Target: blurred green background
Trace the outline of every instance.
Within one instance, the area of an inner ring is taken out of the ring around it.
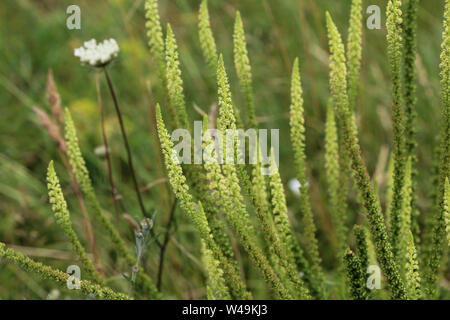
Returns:
[[[146,83],[151,82],[154,102],[162,102],[163,91],[147,46],[143,0],[82,1],[78,0],[1,0],[0,8],[0,240],[41,261],[64,270],[74,262],[69,243],[54,221],[46,195],[45,173],[49,160],[54,159],[78,235],[82,235],[81,214],[67,173],[56,148],[41,126],[31,107],[36,106],[49,112],[50,108],[45,95],[47,72],[52,69],[63,103],[72,113],[79,133],[80,143],[99,198],[113,220],[113,210],[104,157],[94,152],[102,143],[95,80],[99,75],[115,178],[130,215],[139,216],[139,209],[133,189],[118,125],[104,79],[97,71],[81,65],[73,55],[73,50],[92,38],[99,40],[116,38],[121,50],[119,57],[109,69],[118,95],[137,168],[139,183],[144,186],[162,177],[158,151],[153,142],[154,129],[151,119],[151,100]],[[289,95],[291,66],[295,57],[299,56],[304,92],[308,159],[312,202],[319,230],[320,247],[329,285],[333,284],[334,272],[333,250],[335,243],[327,199],[324,171],[324,125],[328,95],[328,50],[325,23],[325,11],[329,10],[345,40],[347,34],[350,0],[263,0],[231,1],[209,0],[210,17],[219,52],[223,52],[235,100],[238,106],[242,101],[233,64],[232,34],[235,12],[240,10],[244,23],[252,68],[256,110],[262,128],[280,128],[280,169],[285,186],[290,212],[294,218],[298,205],[297,197],[288,189],[287,182],[295,176],[288,126]],[[386,53],[385,0],[363,0],[363,55],[360,86],[357,107],[357,118],[363,153],[369,173],[378,180],[383,204],[387,155],[391,147],[391,84]],[[439,60],[444,0],[420,1],[418,21],[418,82],[417,125],[419,180],[418,194],[421,219],[431,211],[433,151],[436,146],[440,119]],[[207,112],[216,99],[214,76],[208,69],[201,54],[197,25],[198,0],[159,0],[163,29],[170,22],[178,42],[188,111],[193,119],[202,119],[194,105]],[[161,289],[168,298],[204,298],[205,292],[198,237],[181,210],[177,208],[174,231],[168,247]],[[53,284],[0,261],[0,298],[29,299],[44,299],[54,288]],[[126,291],[128,285],[120,274],[128,271],[117,260],[106,235],[96,228],[97,247],[111,286]],[[164,194],[165,185],[151,187],[143,193],[147,210],[156,209],[155,231],[164,233],[172,199]],[[242,266],[256,298],[267,298],[263,282],[244,256]],[[366,6],[377,3],[381,9],[381,30],[366,29]],[[81,7],[81,30],[68,30],[66,26],[66,9],[71,3]],[[160,252],[153,243],[147,250],[145,270],[155,280]],[[123,220],[120,231],[133,249],[133,233]],[[352,221],[363,218],[352,193]],[[80,297],[67,290],[59,290],[59,298]]]

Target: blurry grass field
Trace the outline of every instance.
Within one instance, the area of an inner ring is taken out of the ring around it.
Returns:
[[[46,167],[53,158],[68,200],[76,230],[82,235],[81,215],[67,174],[61,161],[56,147],[43,130],[31,107],[35,106],[50,110],[45,94],[48,69],[52,69],[63,102],[71,111],[79,133],[80,141],[95,188],[104,208],[110,212],[113,221],[113,211],[104,157],[95,150],[102,145],[95,81],[96,71],[81,66],[72,50],[91,38],[101,39],[116,38],[121,49],[119,57],[109,69],[117,90],[139,177],[142,187],[163,178],[159,151],[152,142],[151,135],[155,134],[150,111],[151,100],[162,101],[163,91],[147,47],[143,0],[82,1],[50,0],[5,0],[0,4],[0,240],[37,259],[65,270],[74,260],[64,234],[56,225],[48,203],[45,179]],[[236,1],[209,0],[209,12],[219,51],[223,53],[233,83],[237,83],[232,62],[232,34],[235,10],[240,10],[244,22],[252,68],[257,118],[263,128],[280,128],[280,172],[286,187],[290,213],[295,213],[299,206],[296,195],[289,190],[286,183],[295,176],[292,149],[289,140],[288,114],[291,65],[295,57],[299,56],[304,90],[308,164],[312,204],[319,230],[318,237],[328,285],[333,282],[334,255],[326,249],[337,245],[328,209],[324,170],[324,131],[327,101],[330,96],[328,81],[328,49],[325,22],[325,10],[330,11],[345,40],[351,1],[262,0]],[[386,52],[385,0],[362,1],[364,10],[370,4],[378,4],[382,11],[382,28],[378,30],[363,29],[363,55],[360,88],[357,105],[357,119],[364,159],[371,176],[377,180],[380,191],[385,188],[388,155],[392,147],[391,102],[391,83]],[[433,153],[438,144],[440,115],[439,60],[444,0],[420,1],[418,21],[418,95],[417,111],[418,169],[418,203],[422,221],[432,206]],[[216,100],[215,78],[208,69],[202,56],[198,37],[197,16],[200,1],[160,0],[160,12],[164,28],[169,21],[178,40],[188,111],[192,119],[202,119],[195,106],[206,112]],[[192,224],[176,209],[175,227],[168,247],[161,288],[169,298],[203,298],[205,293],[200,252],[200,243]],[[106,84],[101,77],[101,87],[115,178],[130,215],[138,215],[139,210],[128,171],[126,156]],[[54,285],[0,261],[0,298],[29,299],[46,298]],[[165,197],[165,183],[150,188],[143,192],[146,207],[156,209],[155,231],[163,233],[173,199]],[[109,278],[110,285],[126,291],[128,285],[120,273],[128,270],[111,268],[117,258],[105,235],[96,231],[97,245],[105,271],[116,276]],[[252,266],[244,258],[242,267],[256,298],[266,298],[263,282]],[[81,7],[82,30],[67,30],[66,25],[66,7],[74,3]],[[145,270],[154,280],[157,272],[159,249],[152,243],[146,254]],[[351,193],[352,220],[363,219],[355,194]],[[133,235],[127,223],[121,220],[120,232],[133,248]],[[237,105],[244,100],[236,86],[231,85]],[[64,290],[58,298],[77,297],[68,290]],[[152,89],[152,98],[147,88],[150,82]]]

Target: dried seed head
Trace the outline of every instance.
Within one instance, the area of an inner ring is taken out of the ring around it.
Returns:
[[[61,136],[58,128],[44,111],[36,107],[33,107],[34,112],[36,113],[40,121],[41,126],[45,129],[47,134],[50,138],[53,141],[58,145],[58,149],[63,153],[65,153],[67,148],[66,144],[64,140]]]
[[[53,74],[52,70],[50,69],[48,73],[47,83],[46,96],[52,110],[52,114],[55,121],[57,122],[58,126],[62,126],[63,122],[62,120],[63,116],[63,111],[61,105],[61,99],[55,83],[54,81]]]

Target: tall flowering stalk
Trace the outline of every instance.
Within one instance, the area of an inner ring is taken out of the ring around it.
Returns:
[[[391,155],[389,160],[387,172],[386,193],[385,215],[385,223],[387,227],[388,230],[390,230],[391,222],[391,213],[390,215],[392,204],[393,192],[393,188],[394,164],[394,160],[393,155]]]
[[[419,265],[418,261],[417,252],[415,246],[412,232],[408,229],[407,236],[407,244],[405,256],[405,282],[408,292],[408,299],[412,300],[416,300],[422,298],[421,283],[421,279],[419,271]]]
[[[145,26],[147,30],[148,45],[149,45],[151,55],[157,67],[159,78],[161,80],[161,84],[166,96],[168,95],[167,88],[167,83],[168,81],[166,73],[166,65],[165,44],[162,26],[160,16],[158,10],[158,0],[146,0],[145,5],[145,12],[146,22]],[[169,124],[175,128],[179,126],[176,120],[176,110],[175,105],[169,103],[166,108],[170,120]]]
[[[391,245],[389,241],[380,206],[362,158],[357,133],[355,121],[349,108],[347,89],[347,69],[346,69],[344,48],[341,37],[329,13],[327,11],[327,24],[330,50],[331,54],[330,61],[330,86],[336,112],[341,120],[344,135],[343,140],[346,148],[351,155],[352,169],[354,178],[357,184],[360,196],[363,200],[364,206],[367,211],[371,231],[375,244],[377,255],[383,271],[386,276],[394,299],[406,299],[406,291],[393,255]]]
[[[167,27],[165,58],[166,60],[166,68],[167,88],[169,96],[169,103],[174,106],[176,111],[175,118],[175,123],[178,128],[190,129],[190,125],[186,110],[185,98],[183,91],[183,82],[181,75],[180,65],[178,55],[178,50],[175,37],[169,23]]]
[[[305,298],[309,298],[308,290],[304,288],[303,283],[298,276],[295,264],[292,260],[288,259],[287,248],[284,246],[276,229],[271,215],[268,214],[269,210],[269,205],[265,185],[266,183],[264,177],[261,173],[262,167],[260,160],[260,152],[258,143],[257,152],[257,164],[254,166],[252,176],[253,174],[252,186],[242,166],[238,166],[238,174],[240,181],[247,180],[243,183],[247,189],[248,194],[254,207],[259,229],[264,239],[264,248],[271,264],[274,269],[290,290],[293,297]],[[277,166],[273,157],[271,157],[271,167],[273,176],[277,171]]]
[[[199,197],[204,205],[205,212],[214,237],[217,244],[230,264],[234,266],[237,273],[239,273],[239,270],[230,241],[226,225],[220,218],[220,204],[224,196],[221,191],[220,181],[222,180],[222,175],[219,164],[214,160],[217,156],[212,139],[210,135],[205,135],[203,141],[203,149],[206,154],[204,159],[205,163],[204,184],[205,188]],[[209,120],[206,114],[203,120],[203,126],[204,132],[209,129],[208,124]],[[207,152],[211,146],[212,148],[211,152]]]
[[[406,157],[404,128],[404,111],[401,72],[403,43],[402,34],[402,22],[401,1],[397,0],[390,0],[387,6],[387,20],[386,24],[387,30],[388,54],[389,58],[393,87],[393,104],[392,108],[394,161],[393,197],[390,211],[391,219],[391,240],[393,247],[394,255],[397,256],[399,250],[400,218],[402,202],[402,194],[405,172]]]
[[[304,234],[307,242],[306,247],[306,251],[311,263],[310,267],[312,268],[314,290],[317,292],[317,297],[324,298],[324,277],[321,266],[321,260],[318,248],[318,243],[316,237],[316,228],[310,204],[309,193],[306,172],[305,137],[305,133],[303,103],[301,81],[298,62],[298,58],[296,58],[293,65],[291,83],[290,127],[290,132],[294,153],[298,180],[300,184],[300,205],[301,217],[304,227]]]
[[[417,50],[417,44],[416,46],[417,36],[416,32],[417,26],[417,13],[419,0],[408,0],[405,11],[403,26],[404,52],[403,60],[404,68],[404,91],[405,113],[405,146],[407,155],[411,157],[412,165],[412,174],[411,178],[412,184],[412,194],[411,201],[412,215],[411,226],[414,240],[417,245],[420,241],[419,234],[420,231],[418,221],[419,211],[416,207],[417,199],[416,191],[417,187],[417,171],[416,167],[417,159],[416,151],[417,147],[416,134],[416,118],[417,114],[416,109],[417,98],[416,95],[416,78],[417,78],[415,65]]]
[[[251,297],[238,275],[233,265],[224,257],[223,253],[213,238],[203,207],[200,202],[196,204],[191,194],[175,151],[173,149],[173,143],[163,121],[159,105],[157,105],[157,121],[159,137],[165,160],[169,181],[173,191],[180,203],[181,207],[194,224],[198,231],[201,238],[205,243],[206,247],[211,251],[215,258],[221,263],[228,286],[234,297],[238,299],[247,299]]]
[[[372,181],[362,158],[354,109],[358,92],[362,45],[362,0],[352,0],[346,48],[330,15],[326,15],[330,53],[330,81],[331,97],[327,110],[325,138],[325,164],[330,212],[336,228],[338,271],[346,271],[350,296],[354,299],[369,299],[373,297],[366,284],[369,261],[380,264],[393,299],[437,298],[442,269],[441,265],[450,244],[450,37],[450,0],[446,0],[441,60],[442,120],[439,155],[440,161],[434,183],[437,208],[432,212],[420,247],[417,202],[415,195],[417,175],[415,130],[416,74],[414,67],[416,54],[416,25],[418,0],[407,0],[404,19],[401,10],[401,0],[389,0],[387,7],[387,33],[388,55],[393,85],[392,119],[393,123],[393,150],[389,164],[386,215],[383,219],[376,181]],[[287,205],[279,170],[271,153],[270,176],[264,176],[262,157],[257,139],[256,165],[248,166],[235,163],[246,157],[237,146],[237,137],[233,138],[232,145],[213,134],[204,135],[202,145],[195,145],[193,150],[202,152],[205,166],[182,166],[158,105],[154,117],[170,184],[176,198],[170,220],[178,202],[198,232],[206,280],[206,296],[210,299],[251,299],[252,295],[247,289],[236,258],[240,248],[232,247],[230,235],[235,236],[275,297],[283,299],[325,298],[328,294],[320,256],[307,179],[305,124],[299,61],[295,58],[291,81],[290,132],[295,158],[295,168],[300,188],[299,193],[305,255],[289,222]],[[157,289],[149,276],[139,271],[146,242],[152,231],[151,220],[146,218],[139,224],[132,219],[128,219],[135,228],[137,258],[131,254],[98,201],[80,149],[75,127],[70,113],[66,108],[65,121],[65,141],[59,135],[60,130],[42,111],[36,111],[43,125],[62,153],[67,153],[69,163],[63,158],[66,166],[80,184],[80,188],[112,240],[113,246],[131,269],[132,288],[146,293],[151,298],[161,298],[159,287],[165,247],[169,238],[170,222],[163,246],[155,239],[161,250]],[[162,81],[171,126],[190,129],[176,39],[169,24],[164,38],[159,16],[157,0],[145,0],[145,6],[150,50]],[[202,0],[199,12],[199,35],[201,48],[208,67],[216,73],[218,93],[218,133],[222,137],[230,130],[244,128],[238,108],[234,105],[222,55],[218,55],[207,8],[207,0]],[[50,202],[58,224],[63,228],[86,272],[93,281],[81,280],[81,292],[103,299],[127,299],[131,297],[103,286],[104,280],[90,261],[73,228],[59,181],[51,161],[47,177]],[[107,67],[118,56],[119,46],[113,38],[98,43],[93,39],[74,51],[82,63],[103,71],[111,94],[127,153],[133,183],[142,213],[146,214],[133,165],[131,152],[118,102]],[[233,34],[235,67],[245,105],[246,126],[257,126],[250,64],[241,16],[237,11]],[[70,275],[17,254],[0,242],[0,258],[64,286]],[[354,251],[347,247],[348,185],[350,171],[357,188],[359,204],[363,204],[364,224],[353,227]],[[49,81],[49,97],[56,122],[60,125],[63,119],[60,100],[53,82]],[[222,156],[233,152],[233,157],[219,162],[218,145]],[[208,117],[203,115],[203,132],[209,128]],[[418,263],[418,252],[425,252],[423,265]],[[365,227],[370,227],[371,240]],[[393,236],[388,238],[387,227]],[[215,121],[216,112],[210,118]]]
[[[408,0],[407,3],[403,20],[403,29],[404,51],[403,61],[404,65],[404,83],[405,111],[405,119],[406,149],[409,155],[415,157],[415,150],[417,146],[417,142],[415,140],[415,125],[416,111],[415,109],[417,100],[416,93],[416,78],[417,78],[415,65],[417,50],[416,38],[417,22],[417,8],[420,0]],[[416,162],[413,159],[413,164]]]
[[[266,193],[260,194],[255,189],[255,194],[265,197],[255,202],[255,211],[259,224],[260,230],[263,235],[271,257],[276,257],[272,260],[279,262],[272,265],[278,265],[282,268],[281,273],[284,273],[288,286],[292,287],[291,292],[294,297],[305,298],[310,298],[308,290],[304,286],[303,282],[299,277],[295,262],[292,258],[292,252],[281,239],[280,235],[277,231],[271,216],[268,213],[268,206],[264,206],[267,195]],[[255,169],[259,172],[254,172],[254,176],[258,185],[263,186],[259,189],[264,189],[265,179],[261,174],[261,164],[255,166]],[[271,158],[272,164],[271,162],[272,175],[276,175],[278,171],[273,155]],[[278,193],[281,191],[278,184]]]
[[[264,175],[262,173],[262,166],[261,161],[260,146],[259,141],[256,142],[257,146],[256,148],[257,150],[257,163],[253,166],[251,174],[251,189],[250,195],[253,199],[253,203],[255,207],[259,208],[264,215],[270,210],[269,196],[269,191],[267,188],[267,182]]]
[[[234,164],[225,163],[222,167],[223,176],[224,180],[221,184],[222,188],[221,193],[225,196],[224,208],[230,223],[238,234],[241,243],[244,247],[257,268],[258,268],[265,280],[269,283],[280,298],[287,299],[292,298],[278,276],[270,265],[267,259],[261,250],[257,245],[256,236],[250,221],[249,216],[244,204],[244,200],[239,183],[238,171]],[[237,127],[235,114],[228,79],[225,68],[222,55],[219,56],[217,75],[219,108],[219,117],[217,121],[218,130],[223,133],[230,129],[235,131]],[[223,149],[223,154],[227,154],[225,143]]]
[[[67,154],[77,180],[80,184],[80,188],[86,197],[89,203],[95,212],[95,218],[100,221],[111,239],[114,247],[121,256],[124,257],[129,267],[134,267],[137,263],[136,258],[132,255],[130,253],[125,242],[120,236],[117,230],[106,215],[100,205],[95,194],[87,168],[79,146],[78,139],[75,126],[71,116],[70,111],[66,108],[64,117],[65,123],[65,137],[67,145]],[[150,277],[140,272],[137,281],[137,286],[149,293],[150,297],[156,299],[161,297]]]
[[[338,135],[333,108],[333,102],[331,99],[328,103],[325,136],[325,163],[328,188],[328,193],[330,201],[330,208],[335,226],[336,230],[336,237],[338,244],[338,249],[336,253],[339,264],[342,264],[342,259],[346,251],[347,245],[347,232],[345,211],[340,209],[345,206],[343,206],[339,198],[339,194],[342,187],[339,182],[340,169],[339,156]]]
[[[255,113],[255,109],[252,85],[252,79],[251,68],[246,45],[245,34],[240,12],[237,10],[235,21],[233,37],[234,47],[234,62],[239,81],[241,87],[241,91],[245,98],[246,104],[246,109],[248,120],[248,127],[252,128],[256,128],[257,125]]]
[[[210,250],[208,250],[203,240],[201,244],[202,252],[202,256],[203,264],[205,268],[207,275],[207,286],[206,284],[207,292],[207,296],[209,300],[226,300],[231,299],[231,297],[225,281],[223,277],[223,271],[220,266],[220,262],[216,259]]]
[[[365,270],[363,270],[360,259],[357,255],[355,255],[349,248],[344,258],[350,290],[350,293],[353,299],[358,300],[368,300],[368,294],[366,286],[365,277]]]
[[[409,157],[406,166],[402,194],[401,192],[402,200],[402,204],[398,219],[399,219],[399,230],[398,239],[399,243],[397,245],[398,250],[398,254],[397,259],[400,265],[404,265],[408,250],[409,246],[409,233],[411,232],[412,218],[411,197],[412,199],[412,162],[411,157]]]
[[[0,257],[4,258],[9,262],[16,264],[24,270],[28,272],[35,273],[44,279],[49,279],[59,284],[63,288],[67,286],[67,282],[70,276],[70,275],[59,270],[54,269],[39,262],[37,262],[27,257],[20,253],[16,253],[13,249],[5,249],[5,244],[0,242]],[[82,293],[86,295],[93,294],[97,299],[114,300],[129,300],[130,298],[125,294],[116,292],[107,287],[95,284],[87,280],[80,280],[80,289]]]
[[[96,197],[90,176],[80,149],[76,129],[71,115],[69,109],[65,109],[65,137],[68,148],[67,154],[75,175],[80,184],[81,189],[95,213],[95,218],[101,222],[111,238],[116,249],[126,260],[129,264],[134,265],[134,259],[127,249],[126,245],[113,225],[103,211]]]
[[[146,0],[145,4],[146,18],[146,24],[145,24],[147,31],[148,43],[152,56],[156,63],[159,72],[159,76],[163,79],[164,85],[165,86],[166,77],[165,72],[165,49],[163,33],[158,10],[158,0]]]
[[[269,209],[268,195],[265,177],[261,174],[262,166],[260,159],[259,144],[257,141],[257,160],[251,171],[251,179],[245,169],[244,165],[239,165],[238,171],[240,182],[244,185],[244,189],[248,195],[255,210],[255,214],[258,220],[258,226],[261,234],[263,234],[263,246],[270,261],[273,257],[276,256],[272,242],[275,236],[277,239],[274,241],[279,241],[275,229],[273,225],[273,220],[271,216],[267,214]],[[270,262],[273,266],[280,263]]]
[[[47,113],[36,107],[32,109],[36,112],[41,124],[41,125],[46,131],[48,135],[58,146],[58,150],[61,158],[70,176],[74,190],[83,218],[83,229],[89,244],[90,249],[94,257],[94,264],[101,273],[101,267],[96,246],[96,240],[85,204],[84,204],[78,182],[75,176],[66,156],[67,147],[65,141],[60,133],[63,131],[63,122],[64,112],[61,103],[61,98],[55,83],[52,70],[48,72],[46,95],[51,108],[53,119],[56,123],[56,124],[51,120]]]
[[[72,223],[70,219],[70,214],[65,200],[62,191],[60,184],[53,165],[53,160],[49,164],[47,174],[47,182],[49,201],[52,206],[52,210],[55,215],[56,221],[62,228],[72,245],[73,249],[76,253],[86,271],[92,278],[95,282],[103,285],[104,281],[94,266],[92,262],[88,257],[83,246],[80,242],[72,226]]]
[[[362,51],[362,0],[352,0],[349,24],[347,44],[347,52],[346,50],[347,57],[348,79],[348,91],[349,101],[352,111],[354,108],[355,102],[358,91]]]
[[[199,10],[198,26],[199,30],[199,38],[202,51],[204,57],[212,73],[216,74],[215,73],[217,69],[218,54],[217,53],[216,45],[210,23],[208,8],[208,0],[202,0]]]
[[[363,280],[365,288],[367,289],[366,285],[365,287],[366,281],[366,274],[369,264],[369,240],[367,237],[366,229],[362,226],[358,225],[356,225],[353,230],[353,232],[355,236],[356,248],[356,252],[360,261],[361,265],[361,268],[364,274]]]
[[[439,175],[438,182],[438,192],[437,196],[438,206],[437,211],[432,217],[432,235],[430,247],[431,251],[430,255],[428,259],[426,274],[425,276],[427,293],[429,297],[434,297],[436,293],[436,284],[438,280],[438,271],[444,250],[445,220],[444,216],[446,211],[445,202],[445,183],[450,175],[450,29],[450,1],[446,0],[445,6],[443,30],[441,49],[441,61],[440,65],[441,71],[442,113],[442,120],[440,138],[440,161],[438,171]]]
[[[417,13],[419,0],[408,0],[405,11],[403,22],[404,58],[403,56],[404,68],[404,87],[405,109],[405,120],[406,148],[409,156],[415,156],[415,149],[417,145],[415,138],[415,125],[416,111],[415,109],[417,100],[416,93],[416,77],[417,79],[415,65],[417,50],[416,40],[417,20]]]
[[[303,273],[304,275],[302,279],[310,287],[314,287],[312,283],[312,276],[308,261],[304,256],[303,251],[293,233],[289,220],[283,185],[278,170],[276,170],[276,166],[273,162],[273,171],[269,178],[271,197],[272,213],[277,233],[286,253],[289,263],[296,266],[298,271]],[[303,297],[307,297],[307,292],[303,293]],[[274,160],[272,156],[272,163]]]
[[[446,232],[448,244],[450,247],[450,185],[449,180],[450,179],[446,178],[445,184],[445,188],[444,207],[443,205],[444,211],[444,215],[446,228]]]
[[[346,44],[346,51],[348,74],[348,87],[349,107],[354,118],[355,116],[356,102],[359,89],[359,82],[361,65],[362,49],[362,0],[352,0],[350,14],[347,43]],[[339,124],[339,118],[337,118],[337,124],[339,152],[339,180],[338,184],[340,187],[337,194],[338,202],[338,206],[336,207],[337,215],[341,217],[346,217],[348,213],[347,205],[349,193],[349,182],[351,179],[351,162],[350,155],[347,149],[343,147],[343,138],[342,125]],[[341,244],[345,249],[346,242]],[[340,252],[339,257],[343,256]],[[360,202],[358,197],[358,202]]]

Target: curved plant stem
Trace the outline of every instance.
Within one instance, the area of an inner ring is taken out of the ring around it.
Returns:
[[[138,184],[134,168],[133,161],[124,125],[121,112],[119,107],[117,98],[110,78],[106,67],[103,68],[107,82],[114,104],[116,112],[120,126],[123,139],[127,154],[129,167],[130,169],[133,182],[135,190],[138,200],[140,208],[144,217],[146,216],[146,213],[142,198]]]

